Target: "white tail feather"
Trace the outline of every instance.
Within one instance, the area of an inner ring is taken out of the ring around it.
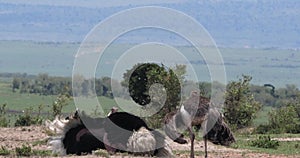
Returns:
[[[46,120],[45,123],[46,127],[52,132],[55,134],[62,133],[63,131],[64,124],[58,124],[58,121],[56,120],[55,119],[52,123],[50,120]]]
[[[156,146],[156,142],[155,139],[153,135],[150,131],[143,127],[141,127],[138,131],[134,131],[132,135],[132,136],[129,137],[127,145],[128,150],[135,153],[148,153],[151,155],[155,154],[152,152],[154,151]]]
[[[128,140],[127,146],[128,150],[134,152],[135,154],[139,154],[143,155],[148,154],[152,156],[161,157],[174,157],[171,149],[165,139],[163,135],[156,131],[150,131],[143,127],[141,127],[138,131],[134,131],[132,135]],[[155,150],[157,150],[156,154],[155,151]]]
[[[65,150],[62,142],[62,138],[61,137],[58,137],[51,139],[48,144],[51,146],[47,147],[51,149],[53,154],[57,154],[61,156],[66,155],[66,150]]]
[[[60,119],[57,115],[53,121],[47,120],[46,119],[45,124],[48,129],[56,134],[58,134],[63,133],[64,129],[69,122],[69,120],[61,119]]]
[[[70,118],[69,120],[63,119],[58,118],[60,117],[54,117],[56,118],[52,121],[48,120],[45,121],[45,126],[52,132],[58,136],[56,136],[51,138],[48,143],[49,148],[51,149],[53,154],[57,154],[61,156],[66,155],[66,151],[62,142],[66,133],[67,132],[72,128],[73,128],[81,124],[81,121],[78,119]]]

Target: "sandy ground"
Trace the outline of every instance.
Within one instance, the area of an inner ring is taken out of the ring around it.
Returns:
[[[31,126],[29,127],[3,128],[0,128],[0,147],[3,146],[8,149],[13,150],[17,147],[21,147],[23,145],[31,145],[32,149],[41,150],[48,150],[46,143],[36,143],[48,139],[49,137],[43,129],[43,126]],[[254,153],[246,150],[228,148],[221,146],[214,145],[208,142],[209,157],[216,158],[271,158],[275,158],[288,157],[281,155],[271,155],[258,153]],[[173,151],[187,151],[180,154],[177,154],[176,157],[183,158],[189,158],[189,153],[187,152],[190,148],[189,144],[182,145],[169,141],[171,147]],[[202,141],[195,141],[195,151],[204,151],[204,145]],[[94,155],[76,156],[71,156],[73,155],[65,157],[76,158],[81,158],[98,157]],[[131,157],[133,156],[115,155],[109,156],[113,158],[122,157]],[[291,158],[300,158],[300,154],[299,156],[288,156]],[[196,155],[196,157],[205,157],[202,155]],[[37,157],[36,155],[31,157]],[[13,155],[9,157],[14,157]]]
[[[32,146],[32,145],[36,143],[38,141],[46,140],[48,137],[48,136],[44,131],[42,126],[31,126],[30,127],[26,127],[6,128],[0,128],[0,146],[4,146],[8,149],[13,150],[16,148],[14,147],[20,147],[24,144],[25,145],[31,145],[33,150],[34,149],[41,150],[45,150],[47,149],[47,145],[38,145]]]

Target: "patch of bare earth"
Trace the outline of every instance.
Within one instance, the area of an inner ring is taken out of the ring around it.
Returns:
[[[31,126],[29,127],[2,128],[0,128],[0,147],[3,146],[10,150],[15,150],[16,147],[20,147],[24,144],[25,145],[30,145],[33,150],[48,150],[46,143],[36,143],[39,141],[47,140],[49,137],[43,129],[43,126]],[[276,155],[272,155],[260,153],[254,153],[250,151],[246,150],[236,149],[229,148],[208,143],[208,156],[212,158],[281,158],[285,157],[292,158],[300,158],[300,156],[292,156]],[[190,143],[182,145],[176,143],[169,140],[170,146],[175,153],[176,153],[176,157],[181,158],[189,158]],[[195,151],[198,152],[195,157],[204,157],[204,145],[203,141],[195,141]],[[77,156],[71,155],[65,157],[72,158],[80,158],[101,157],[99,156],[93,155]],[[131,155],[129,156],[121,154],[110,155],[111,158],[132,157]],[[1,156],[4,157],[15,157],[13,156]],[[31,156],[34,157],[39,157],[37,156]],[[299,138],[295,139],[298,140]]]
[[[41,141],[47,139],[48,137],[46,133],[44,131],[42,126],[31,126],[29,127],[24,127],[4,128],[0,128],[0,146],[3,146],[10,150],[14,150],[17,147],[22,147],[23,143],[25,145],[32,145],[30,146],[34,149],[41,150],[45,150],[47,149],[47,145],[45,144],[39,144],[35,145],[37,141]]]
[[[213,158],[300,158],[300,156],[294,156],[276,155],[272,155],[260,153],[255,153],[248,150],[242,149],[234,149],[218,145],[215,145],[209,142],[208,143],[208,157]],[[190,143],[188,144],[183,145],[175,143],[176,142],[171,142],[170,145],[171,146],[173,151],[177,150],[182,151],[186,151],[186,153],[178,155],[176,155],[176,157],[185,158],[189,158],[188,150],[189,152],[190,150]],[[201,153],[201,155],[197,155],[194,157],[204,157],[204,142],[202,141],[195,141],[195,151],[200,151]]]

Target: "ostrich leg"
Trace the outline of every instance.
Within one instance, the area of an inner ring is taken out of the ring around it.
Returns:
[[[205,158],[209,157],[208,156],[207,151],[207,135],[204,136],[204,140],[205,152]]]
[[[190,137],[191,143],[191,149],[190,158],[194,158],[194,144],[195,134],[193,132],[191,127],[188,128],[188,129]]]

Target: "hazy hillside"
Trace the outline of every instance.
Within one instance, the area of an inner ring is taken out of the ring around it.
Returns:
[[[247,1],[225,0],[202,0],[198,1],[187,1],[170,3],[152,4],[155,5],[173,8],[181,11],[197,19],[209,32],[216,41],[219,46],[234,47],[268,47],[291,48],[299,48],[300,42],[300,4],[298,0],[274,1]],[[41,3],[37,4],[31,1],[26,2],[18,1],[0,1],[0,40],[13,40],[56,41],[72,41],[81,42],[87,33],[100,21],[116,12],[126,9],[138,6],[143,6],[142,2],[138,4],[128,2],[128,5],[119,5],[101,7],[100,2],[95,1],[98,5],[88,4],[83,5],[77,4],[55,5],[55,3]],[[162,36],[161,38],[167,38]]]
[[[299,83],[300,71],[300,50],[266,49],[240,48],[220,48],[224,62],[228,81],[237,80],[242,74],[251,75],[253,78],[252,83],[255,84],[262,85],[266,83],[271,83],[277,87],[283,87],[287,84],[294,84],[300,87]],[[10,41],[0,41],[0,73],[8,72],[34,74],[47,73],[51,75],[64,76],[71,76],[75,57],[79,44],[77,43],[54,43]],[[96,74],[98,77],[111,76],[114,67],[120,56],[124,53],[124,49],[132,46],[121,45],[113,45],[108,52],[103,55],[101,61],[99,61]],[[192,65],[197,72],[201,72],[199,78],[202,81],[210,81],[211,77],[207,69],[204,59],[202,58],[189,47],[177,47],[190,61]],[[169,59],[174,64],[186,64],[186,62],[182,59]],[[187,80],[192,73],[188,68]],[[121,80],[123,75],[121,73],[117,79]],[[130,62],[135,63],[136,58],[133,58]],[[164,64],[173,65],[167,62]],[[160,54],[165,52],[156,52]]]

